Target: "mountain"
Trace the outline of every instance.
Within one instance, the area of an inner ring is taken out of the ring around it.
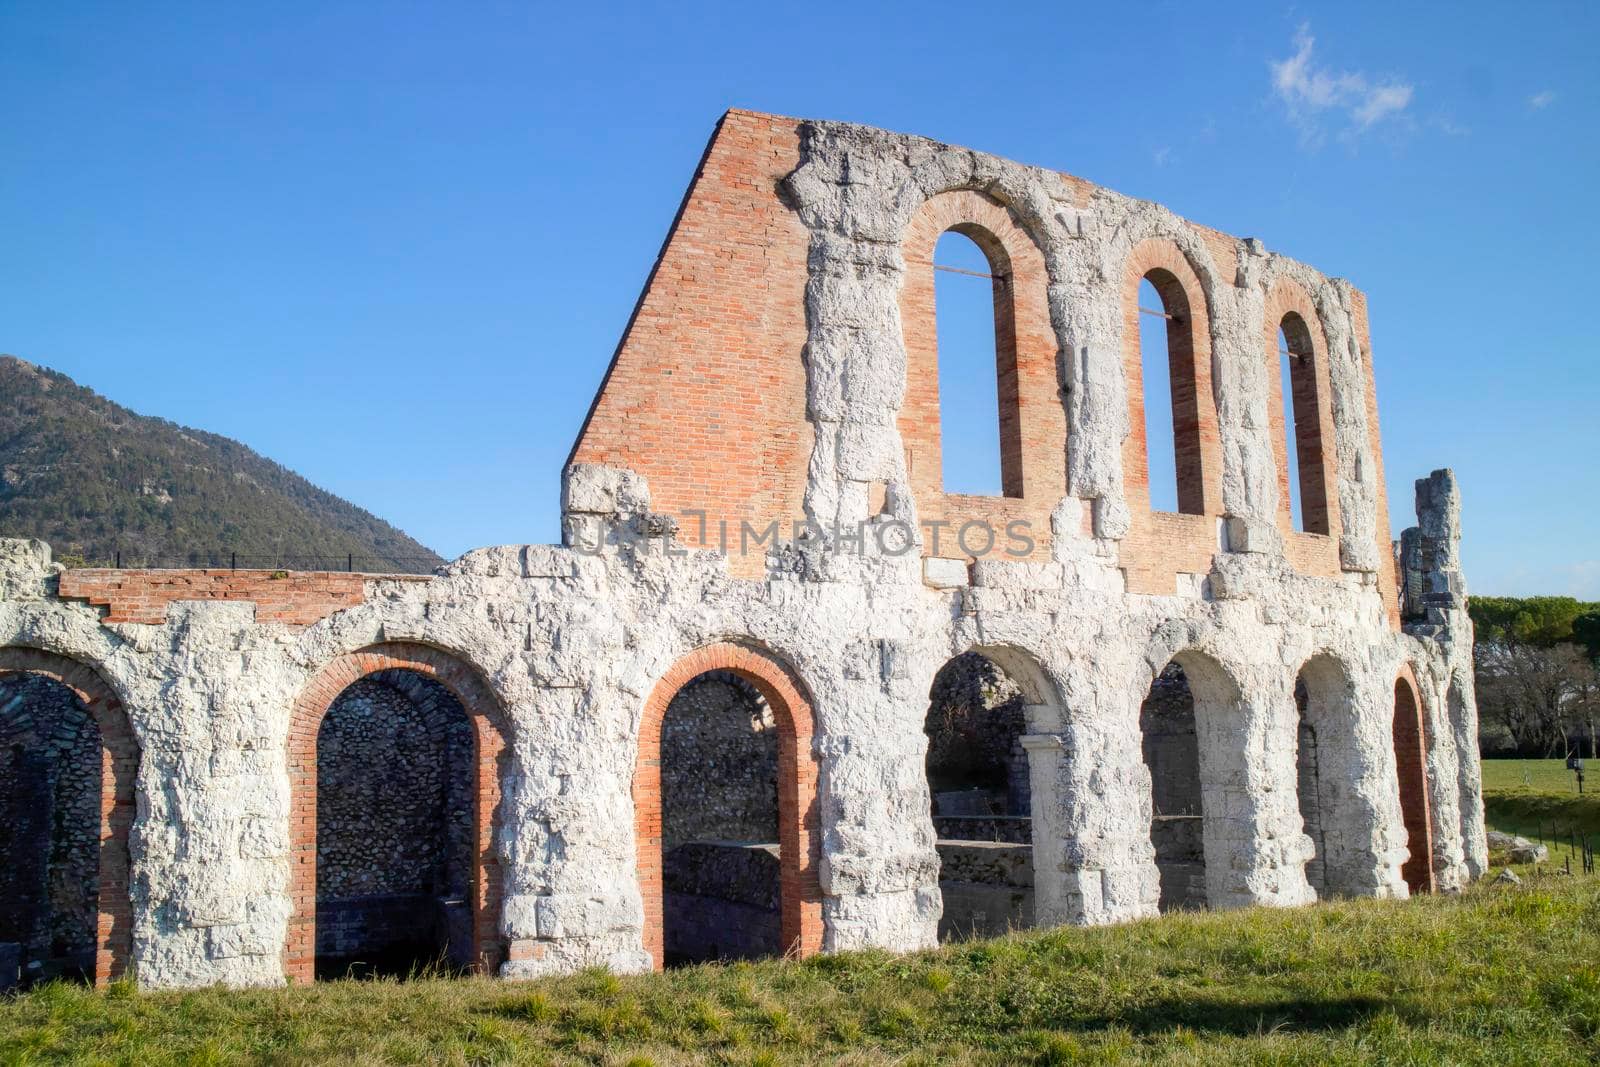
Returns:
[[[323,490],[235,440],[129,411],[54,371],[8,356],[0,356],[0,536],[40,538],[50,543],[58,559],[79,555],[90,564],[108,565],[120,558],[124,566],[223,566],[411,572],[427,573],[444,561],[437,554],[381,519]]]

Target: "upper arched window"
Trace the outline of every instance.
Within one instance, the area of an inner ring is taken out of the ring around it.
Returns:
[[[1006,256],[993,236],[977,226],[958,225],[939,236],[933,258],[938,366],[939,415],[942,437],[942,479],[945,492],[978,495],[1023,496],[1023,485],[1015,327]]]
[[[1193,329],[1188,296],[1175,274],[1159,267],[1145,274],[1138,290],[1140,350],[1144,405],[1146,474],[1151,510],[1205,514],[1205,501],[1200,404],[1195,372]]]
[[[1325,479],[1320,395],[1315,363],[1315,349],[1309,328],[1300,314],[1290,311],[1280,322],[1278,333],[1280,389],[1282,399],[1287,483],[1292,527],[1297,530],[1325,535],[1330,533],[1329,510]]]

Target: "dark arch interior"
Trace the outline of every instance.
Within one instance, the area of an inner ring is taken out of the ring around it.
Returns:
[[[747,959],[778,955],[782,952],[778,782],[779,734],[773,710],[757,689],[737,673],[711,670],[689,681],[674,695],[665,713],[661,730],[661,787],[665,965],[674,966],[720,959]]]
[[[1412,892],[1425,892],[1432,888],[1432,864],[1426,776],[1426,755],[1419,703],[1409,682],[1402,677],[1395,684],[1393,732],[1402,818],[1408,837],[1409,858],[1402,868],[1402,875]]]
[[[25,984],[56,978],[93,982],[97,937],[102,755],[100,732],[92,714],[72,688],[43,675],[19,672],[0,675],[0,990],[15,980]]]
[[[1327,896],[1327,836],[1324,820],[1321,757],[1318,732],[1310,711],[1310,691],[1306,674],[1303,670],[1295,681],[1294,698],[1297,711],[1297,741],[1296,760],[1298,804],[1305,832],[1313,841],[1314,855],[1306,864],[1305,872],[1308,882],[1319,897]]]
[[[473,815],[475,743],[472,722],[458,699],[442,684],[408,669],[375,672],[351,684],[331,704],[320,725],[317,740],[317,843],[316,972],[319,977],[384,975],[405,976],[422,969],[462,970],[472,963]]]
[[[1200,909],[1207,905],[1202,788],[1194,698],[1187,675],[1177,662],[1171,662],[1158,675],[1141,707],[1140,721],[1143,757],[1152,782],[1152,816],[1150,834],[1160,879],[1160,910]]]
[[[934,830],[941,863],[940,887],[944,905],[939,930],[941,940],[992,934],[1033,924],[1033,882],[1030,778],[1021,738],[1026,731],[1026,701],[1017,683],[990,659],[973,651],[954,657],[938,672],[932,685],[925,728],[928,738],[926,765]]]

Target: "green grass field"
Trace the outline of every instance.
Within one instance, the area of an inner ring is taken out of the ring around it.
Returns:
[[[1580,797],[1575,790],[1573,776],[1562,760],[1484,760],[1482,765],[1487,828],[1552,842],[1552,860],[1558,865],[1563,862],[1568,849],[1555,847],[1553,842],[1568,841],[1572,832],[1596,838],[1594,845],[1600,848],[1600,788],[1600,775],[1586,774],[1586,792]]]
[[[1595,1063],[1600,1052],[1600,879],[1531,873],[1521,887],[1481,885],[1460,896],[1321,904],[1310,908],[1187,914],[1111,928],[1049,930],[900,957],[877,952],[818,957],[807,962],[695,967],[655,976],[619,977],[599,972],[533,983],[430,979],[407,982],[335,982],[295,989],[137,994],[124,985],[99,993],[72,986],[47,986],[0,1005],[0,1063],[419,1063],[776,1064],[780,1063],[1017,1064],[1137,1059],[1183,1064],[1396,1062]]]
[[[1499,791],[1523,789],[1576,796],[1575,777],[1573,772],[1566,769],[1564,759],[1484,759],[1482,763],[1484,791]],[[1585,791],[1600,793],[1600,766],[1591,761],[1586,761],[1585,776]]]

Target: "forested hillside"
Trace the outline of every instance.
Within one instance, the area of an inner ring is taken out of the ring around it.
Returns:
[[[0,356],[0,536],[41,538],[51,544],[58,559],[78,557],[91,564],[108,564],[120,557],[124,565],[256,567],[428,572],[443,561],[437,554],[381,519],[323,490],[235,440],[131,412],[58,373],[9,356]]]

